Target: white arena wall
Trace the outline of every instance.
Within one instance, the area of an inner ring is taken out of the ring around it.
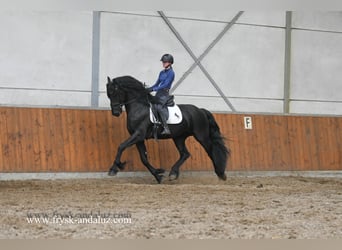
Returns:
[[[94,109],[108,109],[109,105],[105,92],[106,76],[114,77],[124,75],[131,75],[149,85],[154,83],[161,68],[159,60],[162,53],[172,53],[176,59],[174,67],[176,75],[173,92],[177,103],[191,103],[215,112],[281,113],[304,114],[342,115],[342,12],[305,12],[249,11],[243,12],[225,33],[221,33],[237,15],[238,11],[191,11],[98,12],[80,11],[0,11],[0,27],[2,34],[0,45],[0,105],[7,106],[79,107]],[[213,46],[201,60],[202,69],[198,66],[189,71],[194,60],[164,20],[169,22],[197,58],[212,44]],[[221,34],[222,36],[212,43]]]
[[[0,44],[0,104],[10,105],[76,106],[90,106],[92,57],[92,12],[39,12],[29,11],[19,12],[0,12],[0,29],[2,33],[2,38]]]

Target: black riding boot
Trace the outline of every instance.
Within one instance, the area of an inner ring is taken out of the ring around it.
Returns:
[[[171,133],[171,132],[168,126],[166,119],[163,117],[161,118],[162,120],[163,131],[160,133],[163,135],[170,135]]]

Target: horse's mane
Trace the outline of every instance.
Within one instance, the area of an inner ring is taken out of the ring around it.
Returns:
[[[148,92],[147,91],[144,84],[133,77],[131,76],[123,76],[112,79],[114,83],[115,81],[120,87],[121,88],[128,91],[144,91]]]
[[[126,92],[138,92],[138,93],[136,101],[148,106],[150,101],[153,100],[153,96],[149,93],[151,92],[146,89],[145,84],[144,84],[133,77],[131,76],[122,76],[113,79],[113,83],[117,83],[119,85],[120,89],[122,89]]]

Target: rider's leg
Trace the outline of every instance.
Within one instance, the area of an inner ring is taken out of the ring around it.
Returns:
[[[167,91],[162,90],[157,92],[156,97],[158,98],[158,102],[159,102],[156,106],[163,128],[164,128],[162,132],[161,133],[162,135],[166,135],[171,134],[170,130],[167,123],[168,115],[167,113],[163,111],[164,106],[166,106],[166,104],[169,94],[168,96],[168,91]]]

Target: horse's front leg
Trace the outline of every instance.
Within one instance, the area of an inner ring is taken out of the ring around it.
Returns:
[[[117,152],[116,157],[112,166],[109,170],[108,175],[112,176],[116,175],[119,170],[123,170],[126,163],[126,162],[121,163],[121,157],[124,150],[129,147],[137,143],[140,139],[139,133],[137,130],[134,134],[125,141],[119,145]]]
[[[178,137],[173,139],[176,146],[179,152],[180,156],[179,160],[174,164],[169,174],[169,178],[171,181],[174,180],[178,179],[179,175],[179,169],[182,164],[190,157],[190,154],[186,147],[185,142],[185,141],[187,137]]]
[[[142,163],[146,166],[151,173],[156,179],[159,184],[161,183],[163,176],[162,174],[166,171],[163,169],[157,169],[155,168],[149,163],[147,155],[146,147],[144,141],[139,141],[141,142],[136,143],[137,148],[139,152]]]

